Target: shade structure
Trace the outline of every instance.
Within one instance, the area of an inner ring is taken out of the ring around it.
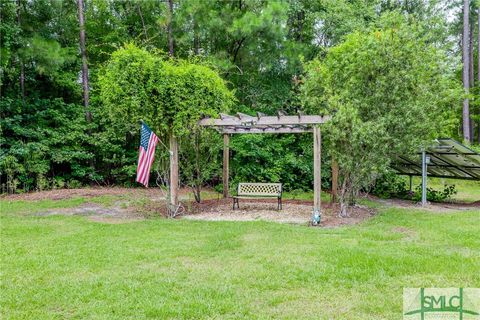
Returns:
[[[317,115],[304,115],[300,113],[297,115],[286,115],[279,111],[276,116],[267,116],[261,113],[257,113],[257,116],[252,116],[238,112],[235,116],[230,115],[220,114],[220,119],[206,118],[199,121],[200,126],[212,127],[221,133],[228,134],[269,133],[292,133],[313,132],[313,126],[322,124],[329,120],[331,116]]]
[[[427,159],[427,172],[428,176],[433,177],[462,179],[475,180],[480,180],[480,154],[460,143],[450,138],[437,139],[433,145],[425,149]],[[421,151],[417,154],[398,156],[392,166],[399,174],[413,176],[422,176],[422,164]]]
[[[299,112],[297,115],[287,115],[282,112],[277,112],[277,116],[268,116],[258,112],[256,116],[238,113],[234,116],[224,114],[220,114],[220,118],[205,118],[199,121],[198,126],[214,128],[224,135],[223,172],[223,193],[224,197],[228,197],[229,193],[228,185],[229,181],[229,136],[232,134],[258,134],[281,133],[296,133],[313,132],[313,145],[314,161],[313,165],[314,177],[314,203],[312,213],[312,224],[316,225],[320,222],[321,210],[321,136],[320,125],[331,119],[330,116],[322,115],[305,115]]]

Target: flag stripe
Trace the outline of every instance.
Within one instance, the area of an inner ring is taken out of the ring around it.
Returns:
[[[137,168],[137,172],[136,181],[148,187],[148,185],[150,174],[150,170],[154,160],[155,150],[156,146],[158,142],[158,138],[153,131],[144,124],[142,124],[141,131],[141,135],[139,151],[139,158]]]
[[[144,159],[146,155],[146,154],[143,148],[141,146],[139,149],[139,160],[137,170],[137,181],[143,181],[141,178],[143,172],[144,162],[145,164]]]
[[[145,165],[147,166],[145,166],[142,178],[143,184],[148,187],[148,183],[150,170],[152,164],[152,160],[151,160],[155,152],[156,142],[156,137],[154,133],[152,132],[149,140],[148,151],[146,156]],[[153,150],[153,152],[150,151]]]
[[[139,179],[140,166],[142,162],[142,157],[143,157],[142,153],[142,149],[143,148],[139,147],[139,156],[138,160],[137,169],[136,181],[140,180]]]

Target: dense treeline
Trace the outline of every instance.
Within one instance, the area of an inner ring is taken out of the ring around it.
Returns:
[[[463,15],[461,2],[448,4],[435,1],[353,0],[327,1],[309,0],[272,1],[247,0],[229,1],[212,0],[124,1],[96,0],[35,1],[1,1],[1,152],[0,157],[2,192],[14,192],[78,186],[83,184],[116,185],[133,185],[137,154],[138,130],[127,130],[111,120],[100,89],[100,82],[113,53],[127,44],[141,48],[165,60],[180,59],[206,66],[221,75],[235,95],[234,112],[274,114],[278,109],[290,114],[298,111],[317,112],[337,94],[346,98],[346,93],[324,94],[334,84],[345,89],[348,83],[347,73],[318,88],[305,87],[305,64],[310,74],[315,68],[315,63],[337,63],[334,57],[328,59],[329,49],[341,45],[349,35],[349,43],[372,39],[378,30],[396,30],[399,24],[423,43],[424,47],[408,47],[413,50],[435,49],[441,63],[427,65],[414,58],[415,52],[407,53],[426,73],[417,74],[413,65],[411,84],[417,84],[435,64],[435,71],[442,74],[441,91],[450,94],[439,102],[443,133],[462,140],[462,97],[457,92],[462,76],[462,41]],[[232,139],[232,183],[240,181],[282,181],[288,189],[308,189],[313,184],[311,135],[283,135],[237,136]],[[191,164],[199,161],[191,158],[192,148],[205,152],[204,163],[195,164],[203,169],[201,182],[216,184],[220,180],[221,138],[214,134],[202,133],[209,136],[191,146],[189,140],[181,141],[182,183],[192,185],[190,180],[197,174]],[[473,89],[468,94],[471,142],[480,141],[480,126],[477,72],[478,21],[476,3],[470,3],[469,84]],[[330,156],[330,138],[325,134],[323,176],[328,184]],[[160,146],[156,168],[160,176],[165,163],[166,149]],[[391,75],[402,69],[403,55],[399,53]],[[395,94],[397,87],[389,90],[387,81],[381,85],[383,95]],[[80,16],[84,16],[85,52],[82,48]],[[312,91],[317,96],[331,97],[325,100],[312,101]],[[218,145],[217,149],[206,148],[202,141]],[[381,56],[382,48],[373,46],[368,48]],[[418,94],[415,104],[428,96]],[[372,101],[363,96],[366,107]],[[355,83],[370,83],[363,78]],[[349,95],[347,103],[356,103]],[[382,96],[375,96],[376,102],[381,102]],[[398,73],[400,79],[410,75]],[[366,77],[371,69],[363,69]],[[136,123],[129,123],[124,126],[130,128]],[[400,49],[402,44],[389,47]],[[82,65],[82,55],[87,63]]]

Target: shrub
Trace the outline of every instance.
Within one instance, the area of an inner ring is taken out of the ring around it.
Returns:
[[[404,178],[392,172],[390,172],[383,175],[376,179],[375,183],[371,191],[373,194],[378,196],[382,198],[390,198],[394,197],[399,198],[407,198],[410,196],[409,191],[405,182]]]
[[[441,202],[446,200],[451,199],[451,197],[457,193],[457,191],[455,185],[445,185],[443,191],[436,190],[427,187],[427,199],[428,201],[437,202]],[[412,200],[416,201],[420,201],[422,196],[422,187],[423,186],[419,185],[415,188],[415,191],[412,197]]]

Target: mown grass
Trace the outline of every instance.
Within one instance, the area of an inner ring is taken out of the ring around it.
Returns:
[[[108,224],[93,222],[81,216],[55,216],[43,217],[25,214],[34,210],[76,206],[83,198],[57,201],[21,202],[1,205],[1,265],[0,310],[3,319],[63,319],[67,318],[124,319],[349,319],[401,319],[402,287],[480,287],[480,210],[448,213],[385,209],[377,216],[359,225],[333,229],[327,229],[262,222],[200,222],[181,220],[153,219],[124,224]]]

